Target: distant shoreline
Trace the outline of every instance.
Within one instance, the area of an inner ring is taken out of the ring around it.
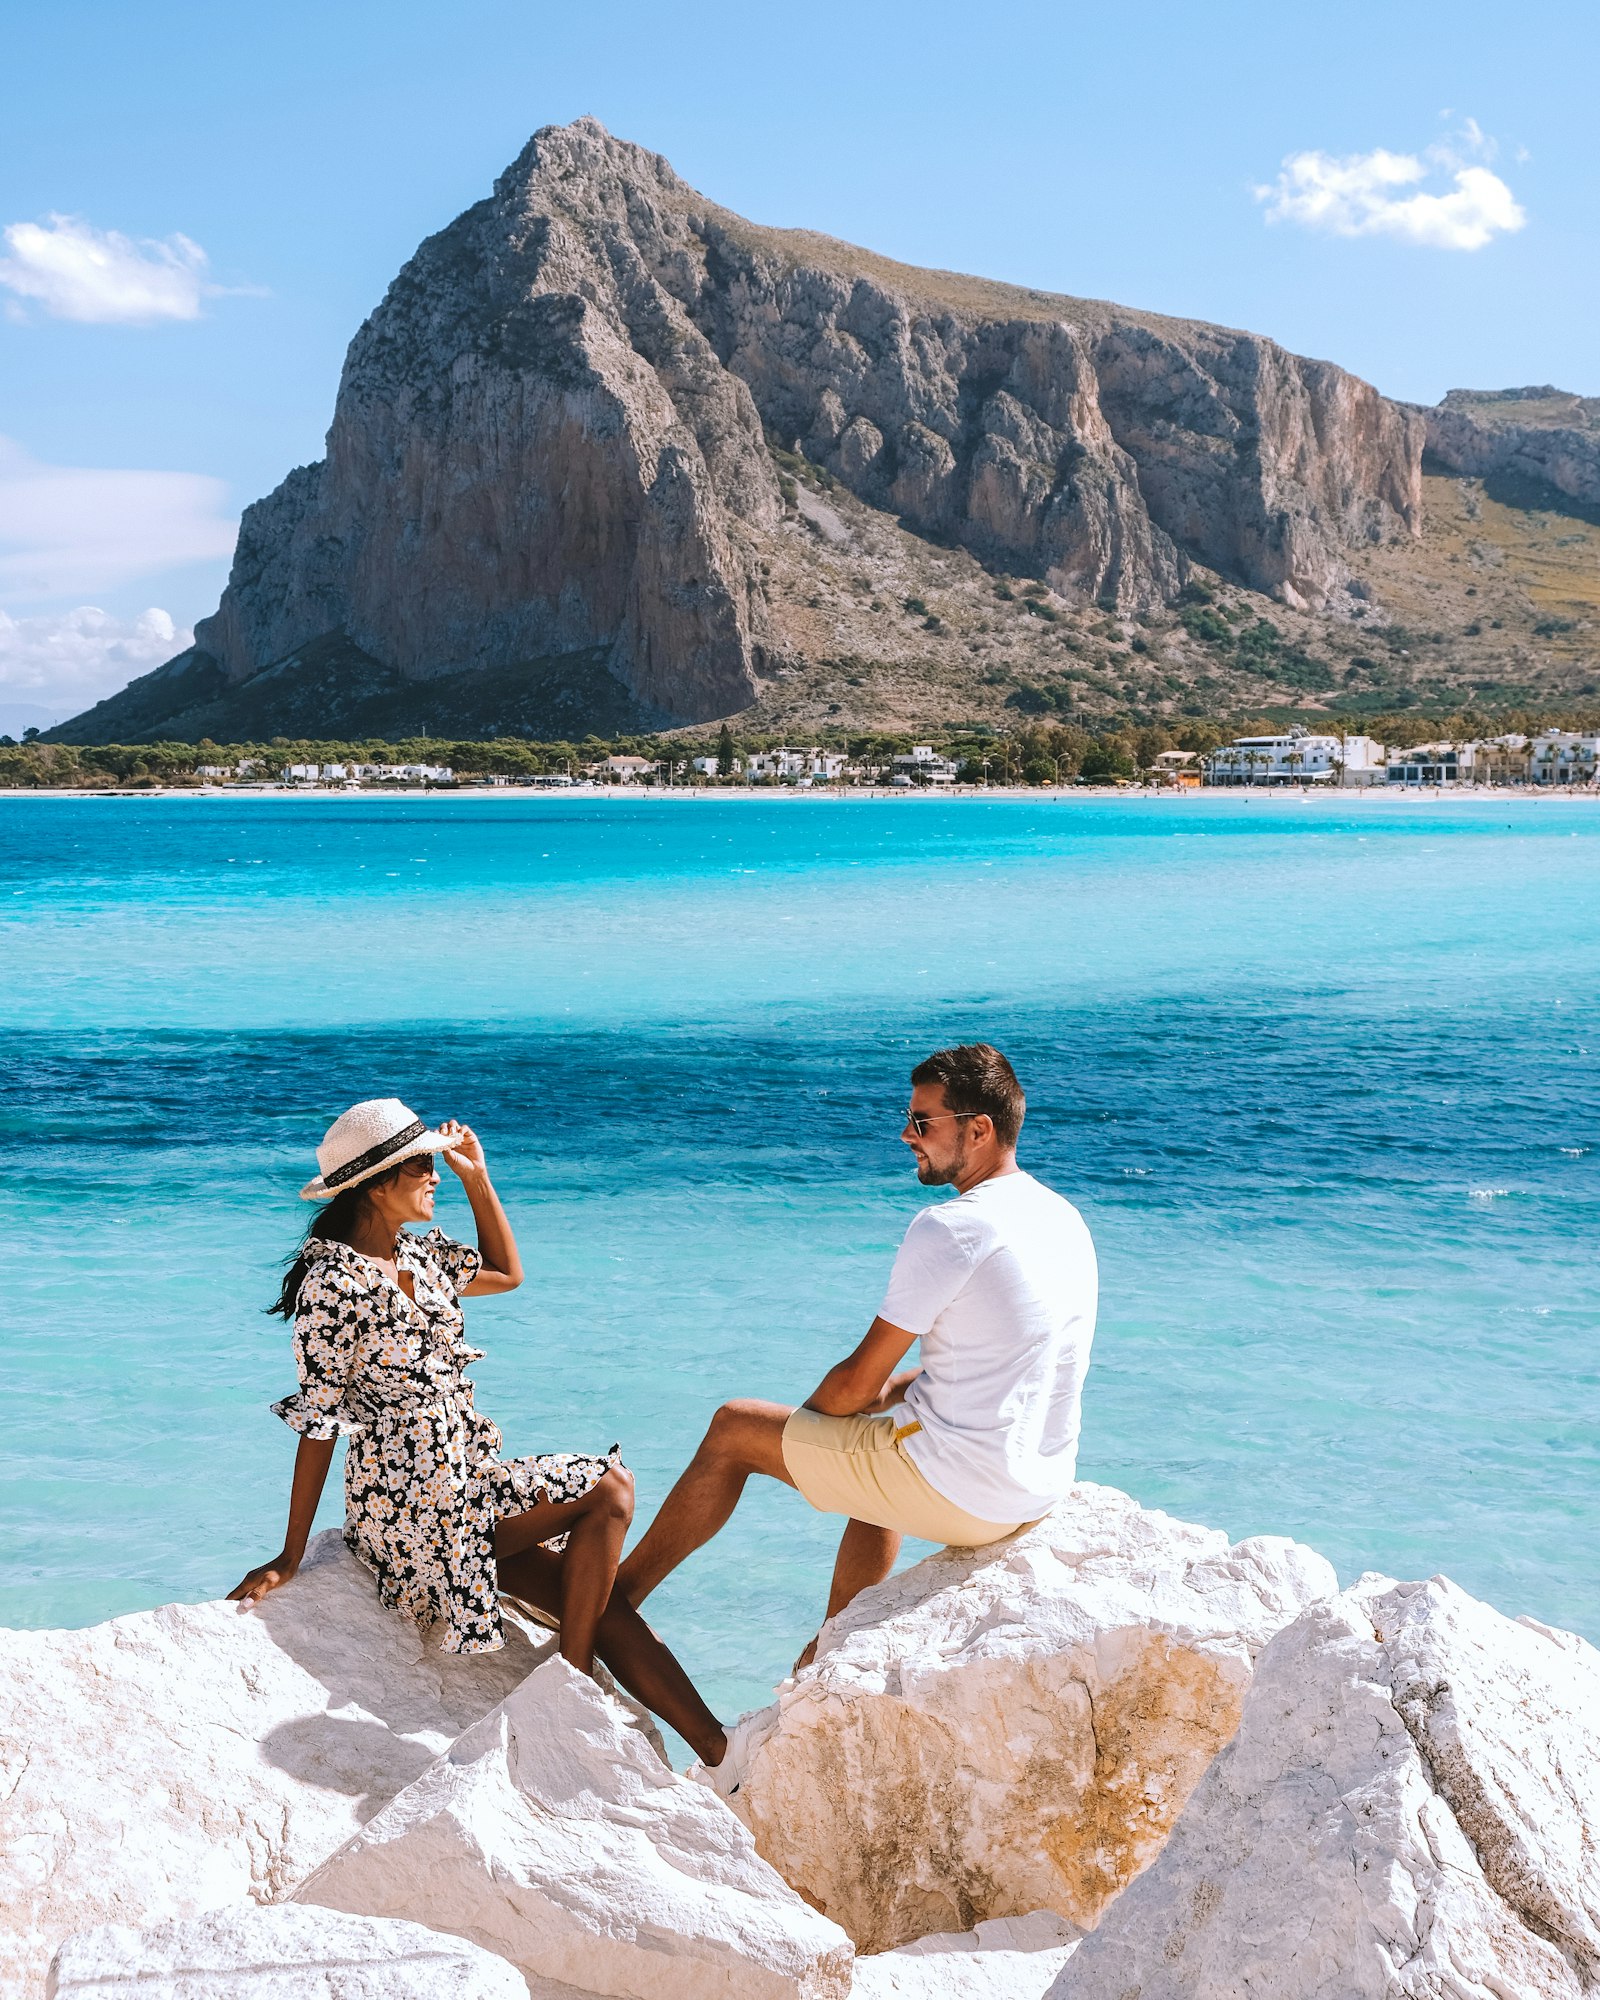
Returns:
[[[1055,787],[920,787],[904,791],[885,787],[641,787],[632,785],[555,788],[528,785],[406,788],[296,786],[280,787],[0,787],[0,800],[38,799],[87,800],[319,801],[420,800],[596,801],[685,806],[719,800],[746,803],[905,803],[994,801],[1062,804],[1118,798],[1187,805],[1229,798],[1259,804],[1330,802],[1364,806],[1378,802],[1440,805],[1456,803],[1496,804],[1600,803],[1600,790],[1559,786],[1533,788],[1378,786],[1365,787],[1225,786],[1197,788],[1079,785]]]

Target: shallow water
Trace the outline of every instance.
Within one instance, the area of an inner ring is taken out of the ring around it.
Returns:
[[[0,800],[0,1133],[12,1204],[0,1327],[12,1394],[0,1482],[0,1623],[80,1623],[173,1598],[217,1595],[279,1544],[293,1440],[264,1407],[293,1383],[283,1328],[258,1312],[305,1218],[295,1194],[325,1123],[354,1097],[390,1093],[479,1127],[522,1235],[531,1281],[514,1297],[470,1306],[480,1399],[518,1450],[624,1446],[648,1514],[726,1395],[800,1399],[871,1318],[899,1230],[922,1199],[897,1138],[909,1064],[938,1042],[987,1036],[1010,1051],[1030,1092],[1025,1162],[1080,1204],[1098,1240],[1104,1293],[1080,1470],[1230,1533],[1292,1532],[1326,1551],[1342,1572],[1446,1573],[1499,1605],[1600,1636],[1600,1377],[1594,1237],[1600,1138],[1600,811],[1588,803],[1204,798],[987,801],[336,799]],[[654,1598],[652,1616],[722,1708],[760,1699],[815,1625],[833,1529],[777,1488],[750,1495],[731,1528]],[[466,1205],[447,1183],[440,1220],[466,1227]]]

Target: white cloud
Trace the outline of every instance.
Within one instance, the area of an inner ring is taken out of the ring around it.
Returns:
[[[1464,251],[1479,250],[1500,234],[1521,230],[1528,217],[1505,182],[1481,162],[1495,158],[1496,145],[1471,118],[1465,118],[1454,133],[1417,154],[1396,153],[1383,148],[1344,157],[1311,150],[1287,156],[1275,183],[1254,189],[1269,222],[1285,222],[1345,237],[1388,236],[1417,246]]]
[[[119,619],[94,606],[82,606],[63,614],[14,618],[0,610],[0,697],[36,696],[41,715],[48,709],[50,719],[64,719],[115,691],[192,644],[192,632],[176,625],[169,612],[155,606],[130,619]],[[0,706],[21,716],[23,709],[0,698]]]
[[[12,603],[105,592],[140,577],[199,561],[215,561],[231,555],[238,524],[225,510],[226,491],[221,480],[195,473],[67,468],[41,464],[12,442],[0,437],[0,597]]]
[[[44,223],[14,222],[2,232],[10,254],[0,258],[0,285],[54,317],[89,323],[142,324],[199,318],[203,299],[226,290],[208,281],[206,254],[197,243],[179,233],[162,240],[131,238],[119,232],[100,230],[77,217],[53,214]],[[7,308],[13,318],[25,317],[24,309],[13,301]]]

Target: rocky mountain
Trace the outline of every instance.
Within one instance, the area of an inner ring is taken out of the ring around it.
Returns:
[[[1515,504],[1539,506],[1555,494],[1571,504],[1571,512],[1600,523],[1600,398],[1586,398],[1543,385],[1493,392],[1450,390],[1437,408],[1422,412],[1426,426],[1426,456],[1440,471],[1483,478],[1489,493]]]
[[[1365,635],[1395,625],[1424,532],[1424,451],[1457,476],[1500,452],[1534,461],[1478,412],[1406,408],[1340,369],[1243,332],[897,264],[827,237],[758,227],[704,199],[654,155],[586,120],[538,132],[490,195],[420,247],[350,346],[323,461],[299,468],[245,514],[229,586],[188,652],[52,734],[70,742],[416,731],[563,734],[744,716],[755,724],[976,718],[1031,699],[1088,712],[1302,700],[1353,680],[1378,700],[1395,676]],[[1537,479],[1578,505],[1572,452],[1550,441]],[[1210,624],[1172,612],[1223,595]]]

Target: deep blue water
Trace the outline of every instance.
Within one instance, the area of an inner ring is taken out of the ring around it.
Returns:
[[[80,1623],[173,1598],[219,1594],[279,1545],[294,1440],[265,1407],[293,1384],[284,1329],[259,1313],[306,1216],[295,1195],[326,1122],[354,1098],[387,1093],[478,1126],[521,1234],[531,1281],[514,1297],[470,1306],[480,1398],[517,1450],[624,1446],[649,1512],[726,1395],[800,1400],[871,1318],[899,1230],[922,1199],[897,1138],[910,1064],[937,1043],[985,1036],[1009,1050],[1030,1094],[1024,1161],[1082,1207],[1101,1251],[1102,1309],[1080,1470],[1194,1520],[1302,1536],[1342,1570],[1449,1575],[1498,1604],[1600,1637],[1600,1379],[1595,1231],[1600,1137],[1600,810],[1588,803],[1205,798],[1160,801],[0,800],[0,1136],[10,1200],[0,1331],[10,1392],[0,1484],[0,1624]],[[768,1490],[652,1602],[652,1617],[725,1709],[762,1698],[816,1623],[834,1532],[791,1493]],[[466,1206],[447,1182],[440,1220],[466,1227]]]

